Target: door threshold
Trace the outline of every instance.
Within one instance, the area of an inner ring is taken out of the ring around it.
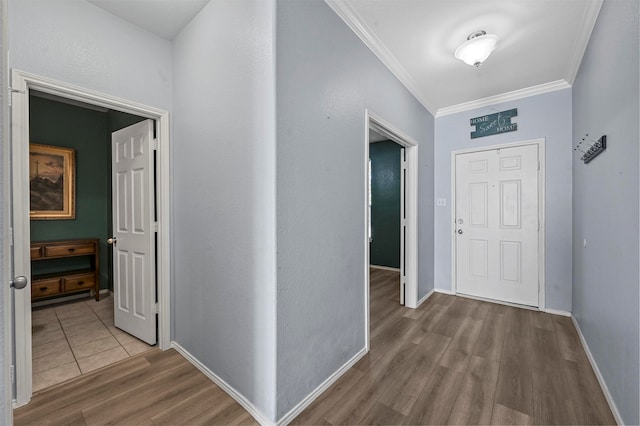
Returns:
[[[466,298],[502,305],[518,308],[535,311],[544,312],[538,307],[527,305],[498,300],[480,297],[479,296],[469,295],[461,293],[454,293],[454,295]]]

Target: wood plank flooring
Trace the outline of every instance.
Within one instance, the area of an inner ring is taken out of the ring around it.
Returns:
[[[296,418],[292,424],[304,425],[383,424],[389,425],[410,424],[616,424],[569,318],[442,294],[434,294],[417,310],[401,307],[398,302],[398,273],[372,269],[371,278],[371,351]],[[153,350],[35,394],[31,403],[14,411],[15,425],[101,425],[105,424],[200,425],[256,424],[255,420],[237,403],[175,351]]]
[[[257,425],[256,421],[234,400],[174,350],[162,351],[156,349],[37,393],[28,405],[14,410],[14,425],[104,425],[109,424],[132,425],[217,425]]]
[[[389,425],[410,424],[544,424],[581,425],[616,424],[614,419],[580,342],[570,318],[443,294],[434,294],[417,310],[400,307],[398,296],[398,273],[372,269],[370,289],[371,323],[371,351],[291,423],[297,425],[320,424],[385,424]]]

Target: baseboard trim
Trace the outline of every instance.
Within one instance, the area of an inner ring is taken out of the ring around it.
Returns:
[[[286,426],[292,421],[306,408],[337,380],[344,374],[363,357],[365,356],[367,352],[366,348],[363,348],[341,367],[337,370],[301,401],[295,406],[277,422],[276,426]]]
[[[46,306],[85,298],[93,298],[93,290],[91,294],[87,293],[74,294],[72,295],[45,300],[42,301],[32,302],[31,306],[32,308]],[[107,289],[100,289],[100,295],[109,294],[112,292]]]
[[[440,289],[434,288],[434,292],[439,293],[450,295],[456,295],[456,293],[455,292],[450,290]]]
[[[370,268],[377,269],[392,271],[396,272],[400,272],[400,268],[389,267],[387,266],[376,265],[370,264]]]
[[[264,426],[273,426],[276,424],[267,418],[264,414],[239,392],[214,373],[178,343],[172,340],[170,347],[171,346],[194,366],[217,385],[244,408],[259,423]]]
[[[425,302],[428,298],[432,296],[435,291],[434,289],[431,289],[427,294],[418,301],[416,308],[417,308]]]
[[[590,363],[610,408],[615,419],[618,425],[624,425],[624,423],[616,405],[603,377],[585,339],[578,322],[574,316],[570,315],[571,318],[576,329],[581,343]]]
[[[566,311],[549,308],[545,308],[544,311],[545,312],[550,314],[568,317],[572,317],[572,315],[571,313]]]
[[[535,311],[539,311],[538,307],[531,306],[518,304],[504,301],[492,299],[466,294],[459,293],[454,294],[459,297],[491,303],[518,308],[522,309]]]

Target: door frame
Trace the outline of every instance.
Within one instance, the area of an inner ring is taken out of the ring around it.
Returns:
[[[4,311],[2,315],[3,323],[1,340],[3,344],[2,355],[4,362],[2,373],[2,388],[5,395],[4,403],[5,403],[4,413],[0,415],[0,422],[7,425],[13,425],[13,411],[10,407],[11,396],[13,392],[13,371],[11,367],[13,354],[12,321],[11,310],[13,290],[8,285],[14,278],[12,271],[11,246],[10,240],[11,232],[10,224],[11,212],[11,198],[10,145],[10,122],[9,115],[10,111],[9,104],[11,97],[9,89],[8,40],[8,9],[7,2],[1,1],[0,6],[0,86],[1,93],[0,98],[0,126],[1,130],[0,141],[2,171],[0,177],[2,179],[0,196],[2,200],[2,210],[0,214],[2,225],[0,232],[1,247],[2,257],[0,261],[0,270],[2,274],[2,307]]]
[[[370,261],[370,253],[368,227],[370,218],[368,205],[369,193],[369,130],[371,129],[387,137],[405,149],[406,157],[407,174],[405,183],[406,197],[406,230],[405,271],[406,275],[405,296],[405,306],[409,308],[416,308],[418,304],[417,273],[417,249],[418,245],[417,228],[418,184],[418,143],[387,121],[367,108],[365,112],[364,163],[364,207],[364,241],[365,255],[364,264],[365,280],[364,284],[365,290],[365,338],[366,350],[370,351],[370,308],[369,303],[370,291],[369,287],[370,277],[369,269]]]
[[[157,157],[156,170],[156,201],[158,210],[157,255],[156,261],[157,273],[158,322],[158,346],[162,351],[170,348],[170,193],[169,166],[170,146],[169,115],[166,111],[76,86],[18,70],[12,68],[11,73],[12,106],[11,123],[11,158],[5,161],[5,167],[10,160],[13,167],[13,240],[15,275],[24,275],[28,280],[29,284],[25,289],[13,292],[15,296],[15,308],[11,303],[11,297],[5,297],[5,312],[9,312],[15,326],[15,390],[13,406],[18,407],[30,402],[32,394],[31,300],[30,289],[31,282],[29,249],[30,245],[28,174],[29,170],[29,90],[35,90],[72,100],[120,111],[156,120]],[[10,358],[7,362],[14,362]]]
[[[539,138],[511,143],[492,145],[453,151],[451,153],[451,221],[450,225],[451,229],[451,288],[454,294],[457,294],[457,246],[455,216],[456,218],[456,155],[480,152],[485,151],[531,145],[536,145],[538,149],[538,162],[539,166],[538,177],[538,218],[539,222],[538,243],[538,310],[542,311],[546,311],[546,301],[545,266],[546,262],[545,253],[545,160],[545,138]],[[497,301],[499,303],[517,306],[521,306],[512,303]]]

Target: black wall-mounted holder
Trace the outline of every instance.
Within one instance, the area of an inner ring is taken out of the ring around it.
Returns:
[[[606,139],[606,134],[596,141],[590,138],[589,139],[589,134],[586,134],[582,141],[578,144],[574,150],[578,151],[583,153],[581,160],[586,164],[590,162],[607,148]]]

